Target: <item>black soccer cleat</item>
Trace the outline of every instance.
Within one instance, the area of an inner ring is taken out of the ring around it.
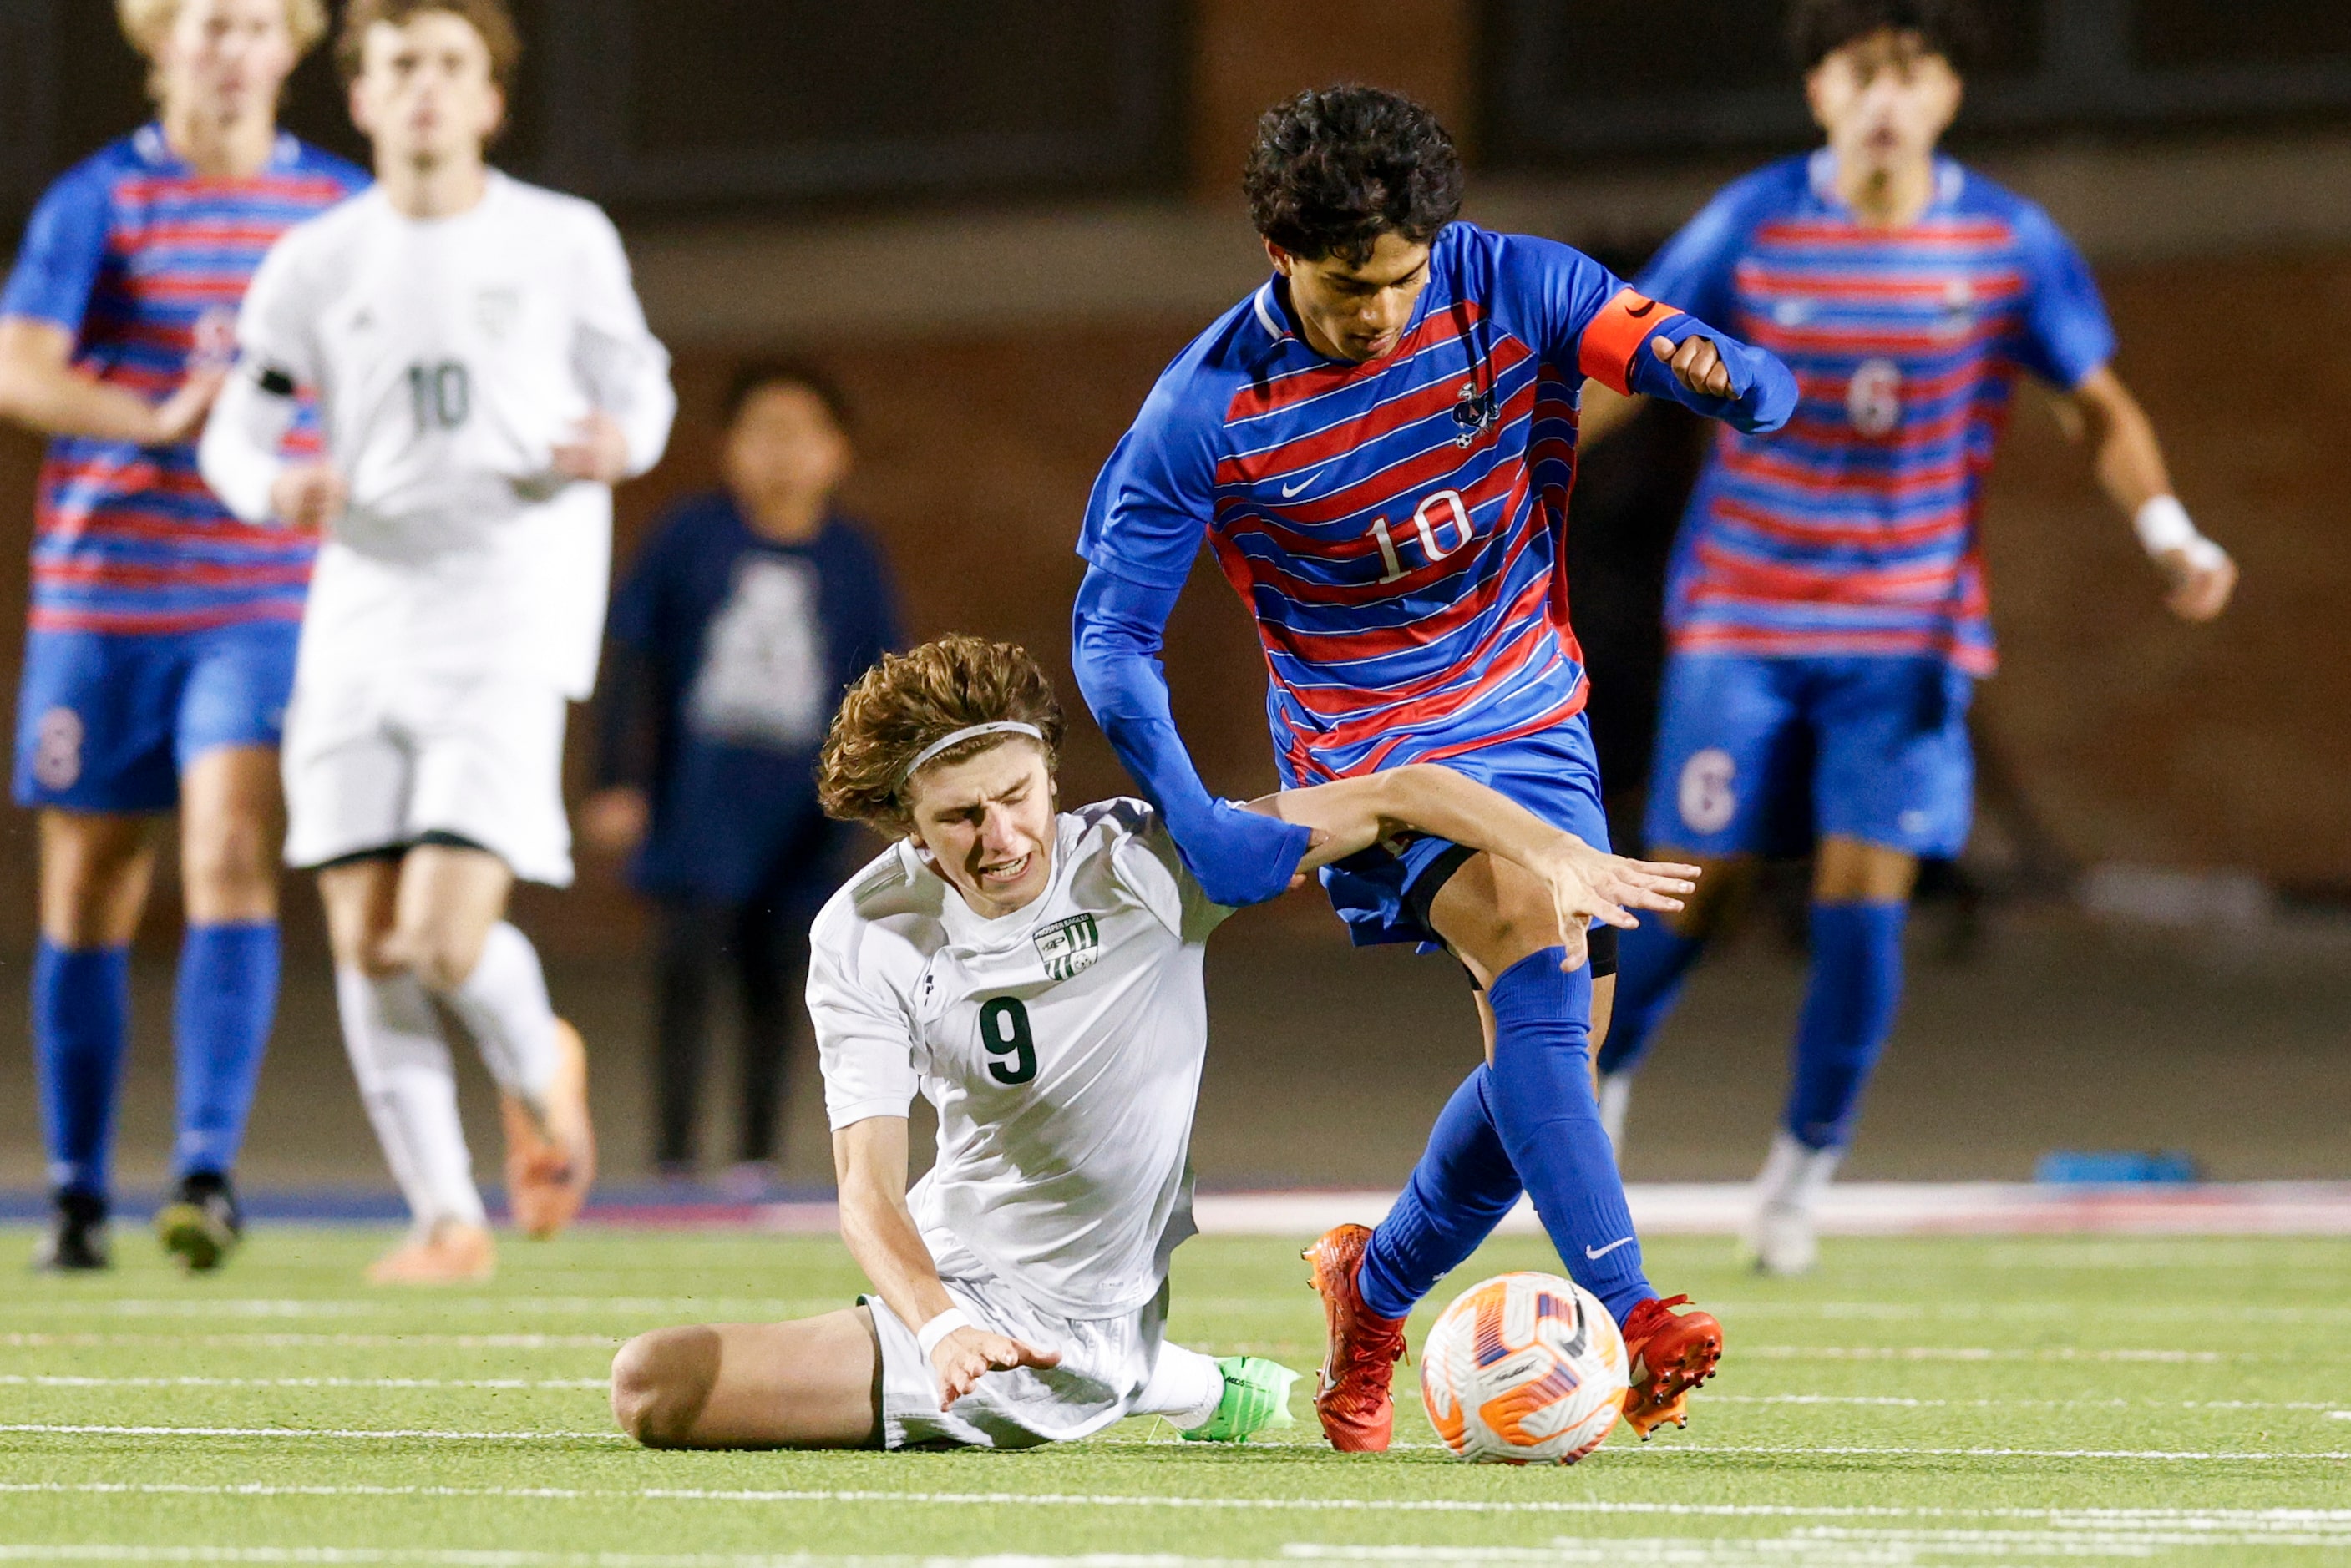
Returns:
[[[165,1250],[189,1272],[205,1272],[218,1268],[242,1239],[242,1215],[227,1177],[214,1172],[196,1172],[183,1179],[172,1200],[159,1210],[154,1220],[157,1235]]]
[[[62,1191],[53,1196],[53,1211],[49,1228],[36,1246],[31,1263],[37,1272],[59,1273],[104,1271],[111,1266],[107,1203],[102,1198],[82,1192]]]

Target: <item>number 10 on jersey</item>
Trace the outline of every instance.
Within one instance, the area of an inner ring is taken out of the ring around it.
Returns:
[[[465,423],[470,412],[470,377],[466,367],[458,361],[444,361],[437,364],[416,364],[408,369],[407,377],[417,431],[421,436],[435,431],[454,431]]]

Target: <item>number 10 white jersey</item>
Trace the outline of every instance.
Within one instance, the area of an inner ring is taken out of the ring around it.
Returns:
[[[246,373],[268,392],[299,384],[318,393],[328,456],[350,484],[350,508],[331,527],[317,568],[304,638],[303,670],[390,666],[542,675],[575,698],[591,687],[610,572],[611,496],[605,485],[565,483],[552,473],[551,453],[594,408],[612,416],[625,433],[632,474],[659,461],[674,411],[667,353],[648,331],[617,233],[595,205],[491,172],[483,200],[465,213],[424,222],[402,215],[378,190],[364,193],[289,232],[269,254],[246,296],[238,331]]]
[[[1046,1312],[1083,1319],[1130,1313],[1157,1294],[1172,1249],[1193,1231],[1187,1150],[1207,1033],[1203,962],[1206,938],[1232,911],[1210,902],[1181,864],[1163,822],[1147,804],[1121,798],[1061,815],[1050,888],[1029,907],[994,921],[978,917],[907,842],[871,863],[831,900],[815,924],[808,996],[821,1055],[830,1122],[836,1130],[872,1116],[904,1116],[918,1090],[939,1112],[936,1163],[909,1195],[913,1212],[943,1277],[992,1275]]]

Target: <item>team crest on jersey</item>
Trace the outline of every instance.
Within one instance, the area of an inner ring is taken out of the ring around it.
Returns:
[[[499,286],[480,290],[476,299],[477,321],[482,331],[493,340],[503,339],[509,335],[518,321],[522,308],[521,289],[512,286]]]
[[[1456,447],[1466,448],[1472,445],[1479,436],[1498,423],[1499,414],[1496,394],[1490,387],[1481,393],[1476,381],[1463,383],[1452,411],[1452,417],[1459,431],[1455,438]]]
[[[1065,981],[1091,967],[1100,958],[1101,943],[1098,925],[1092,914],[1081,914],[1052,923],[1038,932],[1033,940],[1050,978],[1055,981]]]

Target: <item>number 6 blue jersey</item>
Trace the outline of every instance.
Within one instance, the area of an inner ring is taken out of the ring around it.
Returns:
[[[1427,282],[1395,349],[1366,364],[1328,360],[1305,342],[1278,277],[1223,316],[1166,369],[1094,487],[1079,550],[1094,567],[1157,590],[1180,588],[1204,540],[1257,620],[1271,675],[1268,706],[1278,759],[1291,787],[1466,753],[1554,727],[1583,708],[1586,679],[1568,614],[1562,545],[1583,379],[1674,396],[1698,409],[1767,427],[1783,417],[1794,389],[1783,367],[1633,291],[1598,264],[1563,245],[1454,223],[1433,242]],[[1687,393],[1645,348],[1705,329],[1740,372],[1735,391],[1777,413]]]

